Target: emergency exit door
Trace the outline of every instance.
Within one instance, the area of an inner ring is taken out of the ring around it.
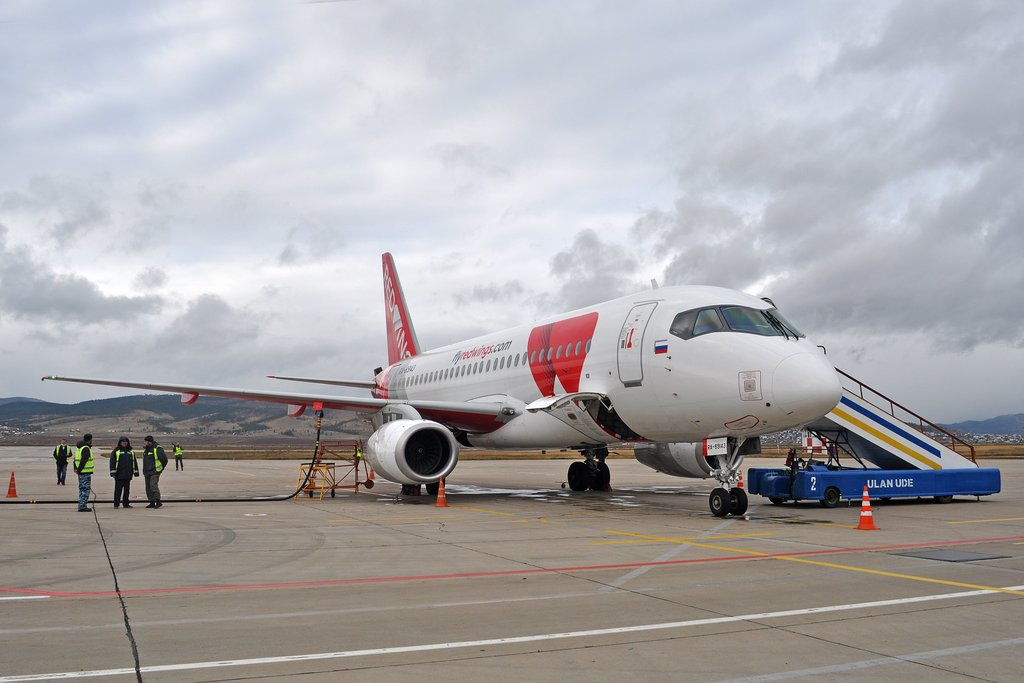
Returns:
[[[644,335],[651,316],[658,302],[649,302],[636,305],[630,311],[625,320],[619,336],[617,358],[619,377],[624,386],[629,387],[641,386],[643,378],[642,359],[642,352]]]

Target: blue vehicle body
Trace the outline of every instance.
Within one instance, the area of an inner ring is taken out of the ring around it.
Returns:
[[[867,485],[870,498],[932,497],[941,502],[949,502],[954,495],[991,495],[1000,491],[1000,471],[995,468],[979,468],[944,470],[895,470],[851,468],[831,468],[823,464],[814,463],[802,468],[751,468],[748,472],[748,489],[751,494],[761,494],[777,504],[787,501],[817,500],[826,507],[832,507],[843,499],[860,499]]]

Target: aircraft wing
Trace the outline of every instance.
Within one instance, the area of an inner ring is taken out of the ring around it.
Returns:
[[[376,385],[374,381],[313,378],[307,378],[287,376],[267,375],[268,378],[299,382],[352,387],[354,388],[373,389]]]
[[[341,396],[325,394],[262,391],[232,388],[138,382],[112,379],[84,378],[51,375],[42,377],[43,381],[58,381],[131,388],[172,393],[181,393],[183,404],[192,404],[202,395],[288,405],[288,415],[299,417],[306,408],[342,410],[360,413],[373,413],[388,405],[402,403],[415,408],[424,418],[431,419],[450,427],[473,432],[490,431],[499,427],[507,421],[508,409],[499,402],[420,401]]]

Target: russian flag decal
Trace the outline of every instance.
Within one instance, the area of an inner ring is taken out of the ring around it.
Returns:
[[[654,348],[654,354],[664,354],[668,353],[668,340],[659,340],[655,341]]]

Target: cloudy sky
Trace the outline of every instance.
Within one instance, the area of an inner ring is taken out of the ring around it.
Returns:
[[[652,277],[664,284],[720,284],[770,296],[839,366],[934,420],[956,421],[1024,411],[1024,5],[1014,2],[640,1],[422,0],[129,2],[14,1],[0,5],[0,392],[70,403],[119,393],[99,388],[38,382],[49,373],[284,389],[262,377],[269,372],[363,378],[386,360],[379,254],[394,252],[421,341],[434,346],[648,287]]]

